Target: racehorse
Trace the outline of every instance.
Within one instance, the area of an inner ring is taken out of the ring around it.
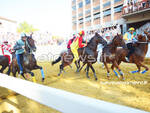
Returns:
[[[22,58],[23,62],[22,63],[24,71],[23,69],[23,75],[22,75],[24,79],[26,79],[24,75],[26,73],[32,74],[30,75],[33,77],[34,77],[34,73],[30,71],[37,69],[40,69],[41,71],[42,77],[42,81],[43,83],[45,78],[44,74],[43,69],[42,67],[37,65],[37,62],[33,53],[34,52],[36,51],[36,48],[33,38],[29,37],[28,36],[25,42],[25,52],[23,56],[23,60]],[[11,64],[12,68],[12,72],[14,77],[16,77],[16,73],[18,70],[18,74],[20,72],[19,67],[17,63],[16,55],[13,53],[12,66]]]
[[[125,60],[125,56],[127,56],[128,52],[128,50],[122,48],[117,50],[116,54],[117,64],[120,65],[122,61],[128,63],[133,63],[136,64],[136,65],[138,69],[139,70],[133,71],[130,72],[132,73],[136,73],[141,71],[141,67],[144,67],[145,69],[145,70],[141,72],[143,74],[149,70],[149,68],[143,64],[141,63],[143,62],[145,57],[148,50],[148,44],[150,41],[150,34],[145,31],[144,33],[147,35],[144,36],[142,35],[138,35],[138,41],[134,44],[135,48],[135,49],[134,53],[130,56],[129,61],[130,62],[128,62]],[[113,64],[111,68],[114,69],[114,65]]]
[[[86,64],[87,64],[87,72],[86,74],[89,79],[88,72],[89,74],[89,67],[91,68],[94,74],[95,80],[97,80],[96,74],[94,69],[92,65],[94,63],[97,61],[97,45],[100,43],[105,45],[108,43],[97,33],[95,33],[95,37],[94,35],[89,42],[88,42],[86,47],[82,48],[80,48],[78,49],[79,59],[80,57],[79,61],[81,61]],[[54,61],[53,60],[52,65],[56,64],[57,63],[60,61],[62,61],[61,65],[60,66],[60,71],[58,75],[59,76],[62,72],[64,68],[65,67],[71,64],[73,60],[74,57],[70,49],[68,52],[61,53],[60,57]],[[79,64],[76,64],[77,70],[79,69]]]
[[[4,73],[3,72],[8,66],[9,68],[7,72],[7,74],[10,74],[10,72],[9,59],[7,57],[0,55],[0,65],[3,67],[0,69],[0,73]]]
[[[110,71],[107,65],[107,63],[112,63],[118,70],[123,80],[124,78],[123,73],[120,68],[118,64],[117,63],[116,56],[116,52],[118,47],[122,47],[127,49],[127,47],[124,41],[122,36],[117,34],[108,45],[103,48],[102,55],[100,59],[103,63],[105,66],[107,70],[107,77],[109,78],[110,77],[109,72],[110,74]],[[114,69],[113,71],[115,72]],[[117,76],[119,77],[118,74]]]

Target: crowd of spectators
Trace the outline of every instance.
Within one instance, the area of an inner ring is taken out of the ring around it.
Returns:
[[[33,40],[34,39],[37,46],[52,45],[56,44],[56,45],[61,43],[64,41],[62,40],[59,38],[60,39],[54,38],[53,39],[54,35],[53,37],[52,34],[48,32],[36,32],[32,34],[32,36]],[[11,46],[12,44],[12,48],[13,46],[16,42],[19,38],[20,40],[20,33],[5,32],[0,32],[0,43],[1,45],[4,41],[8,41]],[[30,33],[28,34],[27,35],[27,36],[31,35]]]
[[[130,13],[141,10],[148,8],[150,8],[150,0],[126,0],[124,1],[123,14],[125,14]]]
[[[13,45],[15,44],[16,40],[20,39],[19,38],[19,34],[18,33],[6,32],[0,32],[0,43],[1,45],[4,41],[8,41],[10,45],[14,46]]]
[[[97,32],[108,41],[110,41],[115,35],[120,34],[121,34],[121,28],[119,24],[117,24],[111,27],[102,28],[100,31],[100,29],[92,30],[88,32],[87,32],[85,37],[88,42],[91,38],[92,37],[94,36],[95,32]]]
[[[72,35],[70,35],[70,37],[63,39],[65,38],[56,38],[56,35],[55,37],[49,32],[34,32],[32,35],[32,39],[33,37],[37,46],[54,45],[61,45],[63,43],[67,44],[67,41],[72,38]],[[85,40],[89,41],[94,35],[96,31],[97,32],[103,37],[103,38],[109,42],[110,41],[111,41],[114,36],[118,34],[123,34],[121,33],[121,29],[120,25],[117,24],[115,25],[114,26],[105,28],[99,29],[88,31],[85,33]],[[12,46],[13,48],[13,46],[18,39],[20,39],[20,34],[18,33],[5,32],[1,32],[0,35],[0,44],[4,43],[2,42],[4,41],[8,41]],[[138,34],[142,34],[142,30],[143,32],[146,28],[150,33],[150,23],[148,23],[144,25],[138,29],[136,29],[136,33]],[[26,34],[29,35],[31,34]]]
[[[136,33],[139,34],[144,34],[144,32],[145,30],[150,33],[150,22],[147,23],[139,28],[137,30],[136,28]]]

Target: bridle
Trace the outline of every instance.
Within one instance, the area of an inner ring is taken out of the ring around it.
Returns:
[[[27,47],[30,49],[29,55],[30,54],[34,53],[33,52],[33,50],[28,41],[29,37],[27,37],[26,42]]]
[[[136,43],[146,44],[150,43],[149,41],[148,43],[148,36],[145,34],[141,35],[146,37],[146,42],[141,42],[137,41]]]

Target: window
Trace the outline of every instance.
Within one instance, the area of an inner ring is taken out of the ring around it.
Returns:
[[[91,16],[87,16],[85,19],[86,22],[90,22],[91,20]]]
[[[89,9],[85,11],[85,14],[87,14],[91,13],[91,10]]]
[[[122,1],[123,0],[114,0],[114,4],[115,3]]]
[[[93,3],[99,1],[97,0],[93,0]]]
[[[110,0],[109,2],[107,2],[104,4],[103,5],[104,8],[110,6],[111,4]]]
[[[77,0],[72,0],[73,3],[77,2],[75,1]]]
[[[95,11],[100,9],[100,6],[97,6],[92,9]]]
[[[103,12],[104,16],[109,16],[111,14],[111,10],[109,9],[107,10],[106,10]]]
[[[85,4],[87,5],[91,3],[91,0],[85,0]]]
[[[71,22],[75,25],[76,23],[76,21]]]
[[[96,13],[94,15],[94,20],[101,18],[100,17],[100,12]]]
[[[79,24],[83,24],[83,18],[82,18],[80,19],[79,20]]]
[[[81,2],[78,4],[80,9],[81,8],[83,7],[83,2]]]
[[[122,6],[115,7],[114,10],[115,13],[122,12],[122,10],[123,6],[121,5]]]
[[[72,6],[72,10],[76,11],[74,10],[76,10],[76,6]]]
[[[76,15],[75,15],[71,17],[73,18],[71,19],[75,19],[76,17]]]
[[[78,17],[79,15],[79,17],[83,16],[83,13],[79,13]]]

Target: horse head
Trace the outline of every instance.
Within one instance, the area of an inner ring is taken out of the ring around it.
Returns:
[[[150,42],[150,33],[148,33],[147,38],[148,38],[147,41]]]
[[[120,47],[127,48],[127,47],[123,39],[123,36],[118,34],[115,36],[114,37],[112,41],[113,45],[116,47]]]
[[[95,37],[96,42],[99,43],[100,43],[105,46],[106,44],[107,46],[107,41],[104,39],[96,32],[94,37]]]
[[[147,38],[147,42],[150,42],[150,33],[145,30],[144,33],[145,35],[146,33]]]
[[[32,37],[28,37],[28,35],[25,43],[26,47],[27,48],[25,48],[27,52],[32,53],[32,51],[35,52],[36,50],[35,42]]]

